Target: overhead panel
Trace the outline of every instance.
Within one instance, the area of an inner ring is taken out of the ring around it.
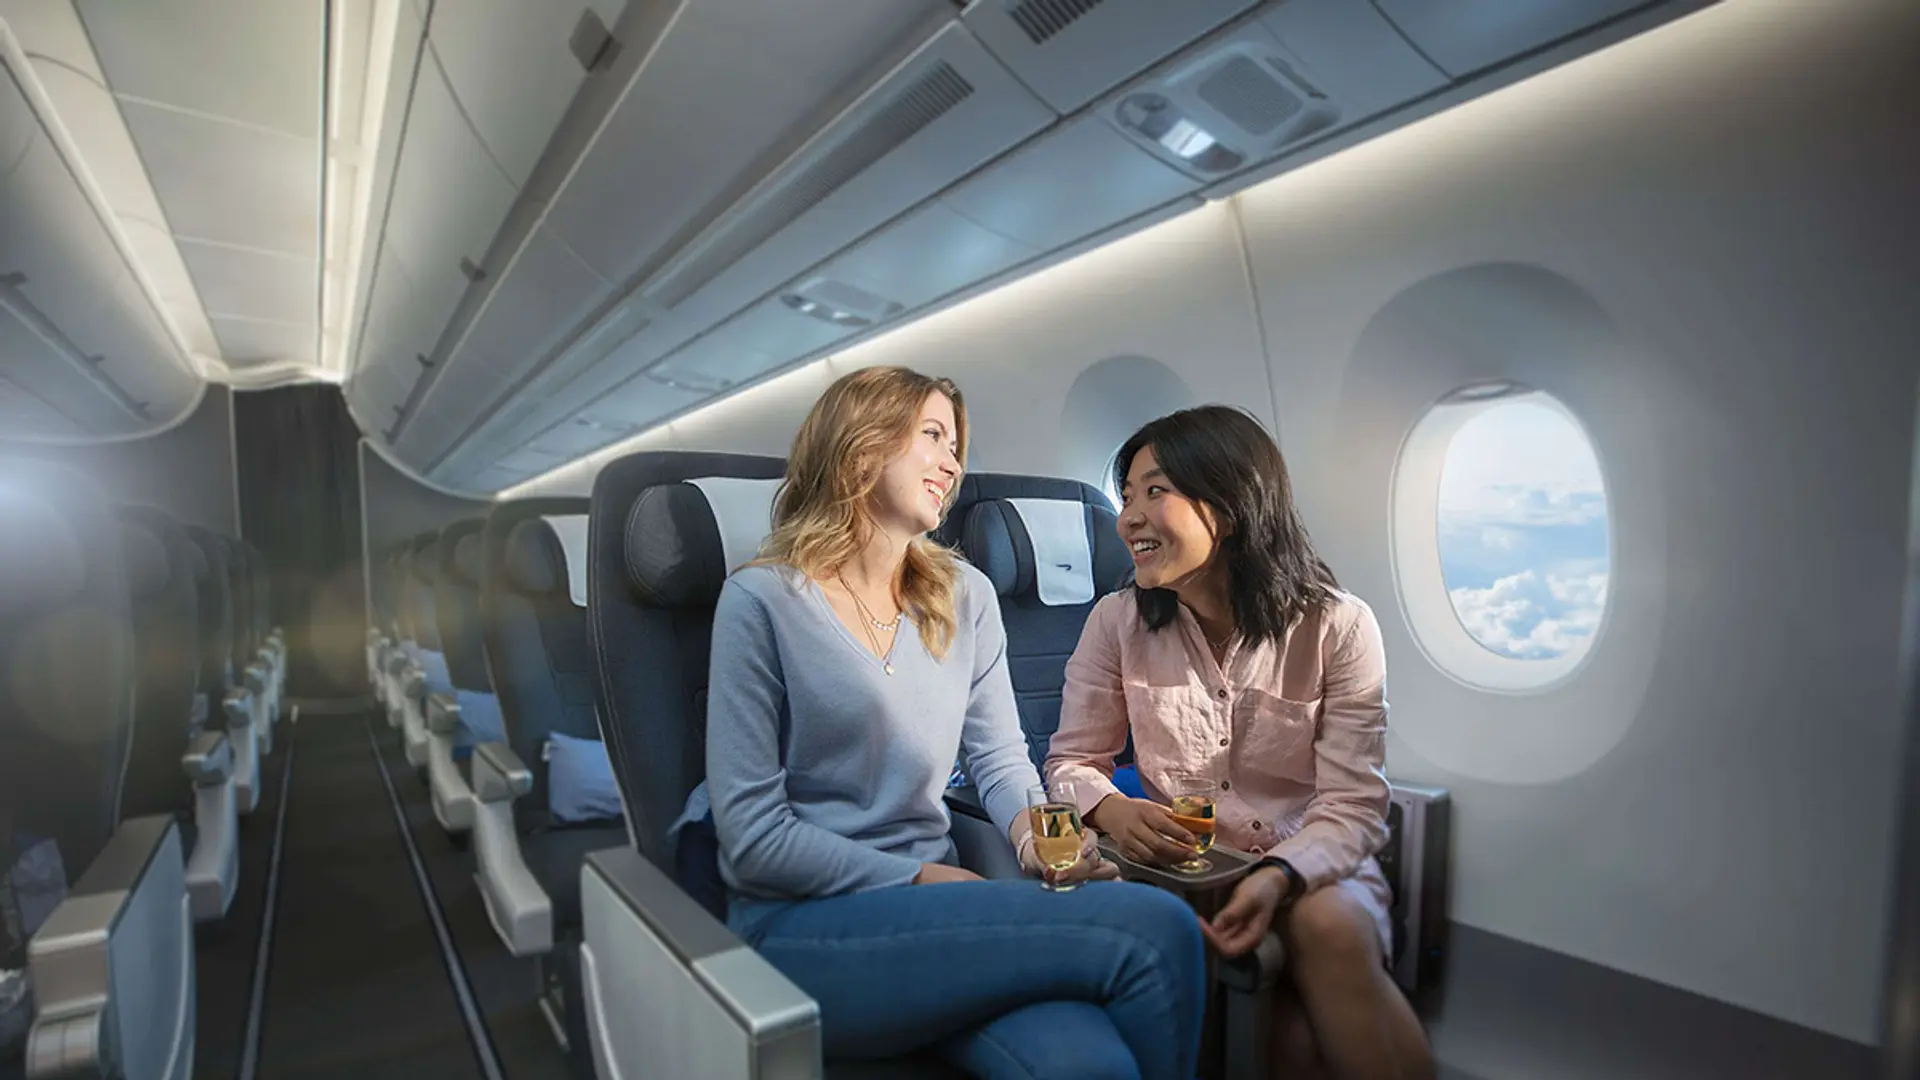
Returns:
[[[612,287],[543,228],[533,231],[508,274],[497,285],[456,351],[446,360],[447,368],[435,385],[431,400],[432,412],[446,420],[445,438],[430,440],[409,430],[401,445],[410,460],[434,461],[443,455],[456,437],[502,395],[513,392],[519,382],[604,301]]]
[[[682,389],[662,382],[650,374],[642,373],[594,403],[596,413],[614,417],[640,430],[698,404],[708,396],[705,392]]]
[[[713,0],[682,5],[558,197],[548,220],[555,233],[604,277],[621,284],[630,281],[731,198],[730,193],[751,184],[788,141],[818,125],[817,114],[885,57],[914,38],[947,6],[938,0],[834,0],[833,4],[766,3],[749,0]]]
[[[943,195],[940,202],[968,219],[1038,251],[1050,251],[1197,190],[1199,182],[1140,149],[1097,116],[1088,113],[1018,151]]]
[[[857,327],[846,322],[804,314],[778,299],[769,299],[682,348],[646,372],[656,380],[694,393],[713,394],[727,392],[797,358],[857,332]]]
[[[489,155],[514,187],[524,186],[587,73],[568,45],[585,14],[579,4],[521,0],[463,0],[436,5],[429,32],[430,47]],[[605,27],[600,13],[594,12],[591,24]]]
[[[1093,99],[1256,4],[1255,0],[973,0],[961,17],[967,28],[1024,83],[1062,115],[1075,112]]]
[[[738,311],[1053,123],[1055,115],[1021,86],[959,24],[950,24],[861,98],[647,282],[642,293],[669,311],[682,312],[697,325],[709,325]]]
[[[22,438],[76,437],[86,435],[87,431],[18,384],[0,375],[0,429],[12,437]]]
[[[383,256],[390,253],[411,273],[418,318],[432,330],[410,347],[430,355],[464,295],[514,201],[516,191],[473,131],[432,56],[424,58],[415,89],[382,245]],[[376,277],[375,296],[385,288]]]
[[[19,45],[0,22],[0,147],[12,168],[0,183],[0,309],[4,307],[11,347],[3,356],[9,373],[24,390],[42,392],[52,406],[95,434],[132,434],[165,424],[189,401],[200,382],[133,274],[129,257],[110,228],[108,210],[68,161],[74,152]],[[136,370],[141,378],[131,386],[126,382]]]
[[[1290,0],[1265,8],[1206,39],[1100,102],[1097,112],[1137,146],[1201,181],[1216,181],[1250,169],[1447,84],[1446,76],[1420,56],[1371,5],[1345,0]]]
[[[1426,0],[1375,0],[1375,4],[1421,51],[1457,79],[1584,30],[1610,18],[1651,5],[1645,0],[1530,0],[1521,4],[1508,0],[1451,0],[1443,5]]]

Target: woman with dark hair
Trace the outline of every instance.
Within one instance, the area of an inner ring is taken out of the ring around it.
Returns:
[[[1295,507],[1286,465],[1275,442],[1251,415],[1221,405],[1176,412],[1146,425],[1121,447],[1114,468],[1122,503],[1117,529],[1134,557],[1135,584],[1096,605],[1067,669],[1061,718],[1045,768],[1051,780],[1073,782],[1085,823],[1111,836],[1130,860],[1164,864],[1193,859],[1195,839],[1166,806],[1177,794],[1211,794],[1219,842],[1263,857],[1203,931],[1222,955],[1243,955],[1271,928],[1286,944],[1292,994],[1283,994],[1274,1050],[1288,1077],[1317,1075],[1323,1068],[1342,1080],[1433,1076],[1434,1066],[1418,1019],[1388,974],[1390,890],[1373,856],[1386,841],[1384,650],[1377,622],[1367,604],[1343,590],[1315,550]],[[1114,760],[1131,734],[1146,799],[1129,799],[1113,786]]]

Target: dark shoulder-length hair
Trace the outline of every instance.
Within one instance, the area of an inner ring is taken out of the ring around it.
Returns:
[[[1237,629],[1250,644],[1280,640],[1294,620],[1325,608],[1339,587],[1332,571],[1316,552],[1295,505],[1288,470],[1277,444],[1256,419],[1242,410],[1219,404],[1182,410],[1147,423],[1123,444],[1114,462],[1115,490],[1126,483],[1135,456],[1150,446],[1160,469],[1177,492],[1206,505],[1213,514]],[[1176,620],[1179,602],[1171,590],[1134,587],[1138,608],[1149,629],[1157,631]]]

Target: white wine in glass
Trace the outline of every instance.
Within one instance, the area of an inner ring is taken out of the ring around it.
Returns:
[[[1207,776],[1177,775],[1170,778],[1172,789],[1169,808],[1175,822],[1194,837],[1194,857],[1172,865],[1170,869],[1189,874],[1205,873],[1212,868],[1205,856],[1213,845],[1215,833],[1217,785]]]
[[[1084,836],[1076,805],[1068,795],[1044,786],[1030,789],[1028,810],[1035,854],[1043,865],[1058,875],[1078,865],[1082,855]],[[1072,891],[1079,883],[1058,884],[1044,881],[1043,887],[1056,892]]]

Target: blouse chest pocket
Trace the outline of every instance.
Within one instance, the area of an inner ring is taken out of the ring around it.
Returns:
[[[1245,690],[1235,710],[1235,737],[1241,744],[1236,764],[1253,772],[1295,782],[1312,783],[1315,772],[1314,746],[1322,700],[1295,701],[1257,690]]]

